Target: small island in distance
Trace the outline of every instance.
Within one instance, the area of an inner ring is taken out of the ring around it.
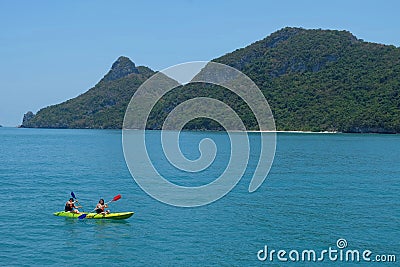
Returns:
[[[348,31],[294,28],[286,27],[259,41],[213,60],[233,67],[241,71],[251,78],[261,90],[269,103],[275,119],[277,131],[320,131],[359,133],[400,133],[400,49],[394,46],[366,42],[357,38]],[[136,66],[128,57],[119,57],[110,70],[95,86],[79,96],[59,104],[43,108],[35,114],[28,112],[24,115],[21,127],[32,128],[66,128],[121,129],[126,107],[138,87],[156,72],[144,66]],[[164,96],[153,109],[147,123],[147,129],[160,129],[168,113],[179,104],[191,98],[203,96],[221,100],[233,108],[241,118],[248,130],[258,130],[257,122],[246,104],[237,96],[226,89],[208,85],[196,84],[189,84],[182,90],[175,89]],[[185,126],[188,130],[222,130],[220,125],[212,120],[200,118],[192,121]]]

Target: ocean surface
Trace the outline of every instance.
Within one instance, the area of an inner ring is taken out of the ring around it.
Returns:
[[[41,266],[45,265],[78,266],[231,266],[333,265],[338,266],[366,265],[366,261],[348,262],[339,259],[331,260],[326,255],[323,261],[301,261],[302,250],[316,250],[318,257],[320,251],[331,248],[339,251],[337,241],[343,238],[348,245],[342,251],[347,249],[363,251],[370,250],[372,260],[377,255],[396,255],[396,263],[377,263],[372,265],[385,266],[396,266],[400,259],[400,135],[322,134],[278,133],[275,159],[268,177],[256,192],[248,193],[248,186],[258,159],[258,133],[249,133],[252,156],[244,176],[232,191],[214,203],[196,208],[179,208],[164,204],[148,196],[133,180],[124,160],[120,130],[63,130],[0,128],[0,191],[1,195],[0,238],[0,266]],[[160,154],[159,132],[149,132],[147,145],[154,155],[155,164],[163,175],[176,184],[195,186],[211,182],[225,167],[228,161],[229,140],[226,134],[214,132],[184,132],[181,137],[182,149],[186,157],[194,159],[199,156],[198,143],[203,138],[214,138],[219,154],[209,170],[193,174],[174,170]],[[134,217],[121,221],[76,220],[53,216],[54,212],[62,210],[72,190],[86,211],[93,209],[100,197],[110,200],[119,193],[123,198],[110,204],[111,211],[135,211]],[[299,261],[280,262],[276,254],[262,262],[266,245],[269,251],[286,250],[286,260],[290,251],[300,251]]]

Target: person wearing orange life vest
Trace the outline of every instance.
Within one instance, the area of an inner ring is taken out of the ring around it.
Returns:
[[[78,202],[73,200],[75,199],[71,198],[66,202],[65,207],[65,212],[70,212],[79,214],[81,212],[77,209],[81,206],[75,206],[75,202]]]
[[[104,199],[100,199],[97,205],[96,206],[95,210],[97,214],[109,214],[110,212],[109,210],[105,210],[105,208],[108,208],[108,205],[104,203]]]

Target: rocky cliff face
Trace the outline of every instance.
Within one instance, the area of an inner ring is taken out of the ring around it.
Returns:
[[[28,112],[24,114],[23,119],[22,126],[27,125],[28,125],[30,120],[34,117],[34,115],[32,111],[28,111]]]
[[[119,79],[133,73],[138,74],[139,74],[139,70],[137,69],[135,65],[129,58],[122,56],[120,56],[113,64],[110,71],[104,76],[103,80],[106,81],[111,81]]]

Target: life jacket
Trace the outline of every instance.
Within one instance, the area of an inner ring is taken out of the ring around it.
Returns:
[[[99,213],[104,212],[105,206],[106,205],[101,205],[100,202],[97,206],[96,211],[96,213]]]
[[[65,206],[65,210],[66,212],[74,210],[73,209],[74,204],[68,201]]]

